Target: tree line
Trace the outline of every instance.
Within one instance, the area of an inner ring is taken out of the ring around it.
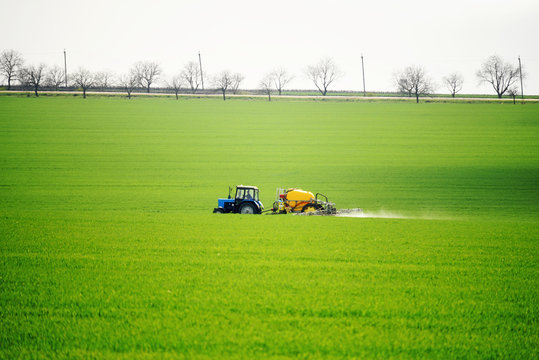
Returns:
[[[499,98],[506,94],[512,96],[514,101],[519,92],[518,89],[518,80],[525,75],[520,73],[520,67],[505,61],[498,56],[492,55],[481,66],[476,75],[480,83],[486,83],[491,85]],[[399,92],[407,94],[416,98],[416,102],[419,102],[419,97],[428,95],[433,93],[435,89],[434,83],[428,75],[423,67],[419,66],[408,66],[400,73],[395,76],[395,82]],[[454,72],[443,78],[443,82],[444,86],[454,98],[457,93],[461,91],[464,81],[461,74]]]
[[[202,71],[199,65],[193,61],[186,63],[180,72],[166,80],[162,78],[162,68],[158,63],[150,61],[138,61],[124,74],[117,76],[108,71],[92,72],[82,67],[68,76],[60,66],[48,67],[44,64],[34,65],[25,63],[23,56],[17,51],[11,49],[3,51],[0,55],[0,73],[7,82],[7,89],[11,90],[13,84],[17,83],[24,87],[33,89],[35,96],[39,96],[39,90],[44,86],[58,90],[64,86],[71,86],[82,90],[84,99],[89,89],[107,90],[114,87],[123,89],[129,99],[135,89],[144,89],[148,94],[159,79],[167,88],[173,91],[177,100],[182,90],[196,94],[203,83]],[[524,75],[520,73],[520,68],[496,56],[490,56],[481,66],[476,75],[479,81],[490,84],[500,99],[505,93],[515,98],[518,93],[518,79]],[[419,103],[419,97],[433,94],[436,86],[423,67],[414,65],[405,68],[394,76],[394,82],[397,91],[410,97],[414,96]],[[305,73],[322,96],[326,96],[331,85],[344,74],[331,58],[325,58],[306,68]],[[283,68],[278,68],[264,75],[259,84],[259,89],[265,93],[271,102],[271,94],[277,92],[280,96],[286,86],[295,78]],[[245,78],[243,74],[224,71],[210,77],[212,89],[221,92],[225,101],[227,92],[236,94]],[[450,74],[442,79],[443,85],[454,98],[462,89],[464,81],[462,75],[456,72]]]

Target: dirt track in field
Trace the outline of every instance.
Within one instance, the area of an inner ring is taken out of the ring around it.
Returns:
[[[323,100],[347,100],[370,101],[374,100],[383,101],[390,101],[394,100],[401,101],[416,101],[415,97],[389,96],[363,96],[331,95],[321,96],[323,95],[272,95],[271,99],[300,99]],[[501,98],[468,97],[464,98],[459,97],[455,98],[447,97],[421,97],[420,102],[430,101],[431,102],[456,102],[479,101],[502,102],[512,102],[513,98]],[[126,92],[104,91],[87,91],[85,95],[108,95],[127,96]],[[179,97],[206,98],[220,98],[223,94],[189,94],[181,93]],[[227,94],[226,98],[267,98],[267,95],[253,94]],[[142,96],[159,96],[174,97],[174,93],[160,93],[132,92],[131,97]],[[39,94],[47,94],[51,95],[60,94],[77,94],[82,96],[82,91],[39,91]],[[33,91],[5,90],[0,90],[0,94],[4,93],[21,94],[33,94]],[[539,102],[539,98],[521,99],[516,98],[516,102]]]

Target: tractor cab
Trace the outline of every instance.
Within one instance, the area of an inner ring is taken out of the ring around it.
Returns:
[[[235,188],[235,196],[232,198],[233,187],[229,187],[229,194],[227,199],[218,199],[218,207],[214,209],[213,213],[230,213],[253,214],[260,214],[264,208],[259,199],[259,189],[255,186],[251,186],[237,185]]]
[[[236,191],[235,200],[240,202],[246,200],[252,200],[259,201],[259,190],[257,187],[251,186],[246,186],[244,187],[236,187]]]

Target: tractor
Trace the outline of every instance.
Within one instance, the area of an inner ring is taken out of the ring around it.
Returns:
[[[228,213],[253,214],[261,214],[264,208],[259,199],[259,189],[254,186],[237,185],[235,188],[235,195],[233,199],[231,195],[234,189],[233,187],[229,187],[229,194],[227,199],[222,198],[218,199],[218,207],[213,210],[213,213],[221,214]]]

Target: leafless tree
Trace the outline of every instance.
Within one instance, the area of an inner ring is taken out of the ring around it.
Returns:
[[[272,75],[276,90],[277,90],[279,95],[283,94],[282,93],[283,88],[293,79],[293,76],[288,74],[286,70],[282,68],[280,68],[272,72]]]
[[[26,66],[22,68],[19,72],[19,79],[24,86],[33,87],[36,97],[38,97],[38,90],[42,85],[45,79],[45,72],[46,66],[43,64],[41,64],[36,66],[32,65]]]
[[[315,65],[309,66],[307,69],[307,75],[313,82],[317,88],[321,93],[324,97],[327,94],[328,88],[335,80],[342,76],[341,72],[337,66],[331,58],[325,58],[320,61]]]
[[[82,88],[83,92],[83,98],[86,98],[86,91],[91,87],[95,85],[95,76],[89,71],[83,68],[79,68],[73,75],[72,73],[72,80],[75,85],[76,86]]]
[[[453,98],[455,97],[456,93],[460,92],[462,90],[463,80],[462,76],[457,73],[453,73],[448,76],[443,78],[443,81],[446,87],[450,92]]]
[[[408,95],[410,98],[412,95],[413,87],[411,81],[406,77],[404,73],[400,73],[395,75],[395,82],[399,93],[404,93]]]
[[[490,56],[482,65],[480,69],[476,74],[480,81],[480,83],[485,82],[491,84],[498,96],[500,99],[506,91],[507,92],[509,88],[517,82],[520,74],[519,72],[519,68],[503,61],[499,56]]]
[[[419,101],[419,97],[432,93],[434,89],[434,85],[428,76],[423,68],[418,66],[410,66],[404,69],[401,74],[397,76],[397,86],[400,92],[405,91],[409,94],[413,94],[416,99],[416,103],[420,102]]]
[[[519,91],[517,86],[512,87],[507,90],[508,95],[512,97],[513,99],[513,104],[516,104],[516,98],[519,94]]]
[[[112,73],[108,71],[100,71],[102,72],[97,72],[94,77],[95,79],[95,86],[98,87],[103,90],[109,88],[112,84],[113,80],[113,76],[114,77]]]
[[[136,63],[134,67],[134,71],[137,75],[138,81],[140,86],[146,88],[148,93],[150,93],[150,86],[156,81],[158,77],[162,72],[160,67],[158,63],[154,62],[150,62],[146,61],[147,62],[140,62]]]
[[[199,66],[196,62],[192,61],[185,65],[184,69],[181,74],[181,76],[190,87],[193,94],[196,93],[200,85],[200,79],[201,79]]]
[[[232,86],[233,82],[232,76],[229,71],[223,71],[213,79],[213,81],[215,88],[216,88],[222,92],[223,96],[223,100],[226,100],[226,91]]]
[[[260,87],[268,96],[268,101],[271,101],[271,95],[272,87],[275,80],[274,75],[273,73],[265,76],[260,82]]]
[[[128,74],[121,76],[119,80],[119,85],[127,92],[127,96],[130,100],[132,91],[135,89],[138,84],[138,78],[137,74],[133,71],[130,71]]]
[[[65,80],[64,75],[64,71],[57,65],[55,65],[47,71],[45,79],[45,83],[47,86],[52,87],[57,91],[60,86],[64,81]]]
[[[232,77],[232,82],[231,87],[234,95],[238,93],[237,92],[241,83],[245,78],[245,76],[240,73],[235,73]]]
[[[0,71],[3,76],[7,78],[8,86],[7,90],[11,90],[11,83],[15,80],[17,80],[17,76],[22,67],[24,61],[21,54],[14,50],[4,50],[0,55]]]
[[[184,81],[184,79],[183,74],[181,75],[177,75],[172,78],[170,82],[167,83],[168,86],[173,89],[174,92],[177,100],[179,99],[179,96],[178,95],[183,85]]]

